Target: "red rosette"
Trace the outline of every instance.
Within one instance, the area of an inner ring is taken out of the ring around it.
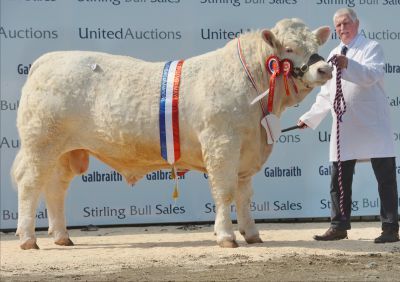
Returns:
[[[273,103],[275,86],[276,78],[280,73],[281,72],[280,65],[280,61],[278,57],[273,55],[272,55],[266,59],[266,67],[268,72],[271,74],[269,84],[269,88],[268,103],[267,108],[268,112],[272,112],[273,107]]]
[[[281,66],[283,74],[284,85],[287,97],[288,96],[290,95],[290,91],[288,83],[288,79],[293,68],[293,64],[291,60],[287,59],[283,59],[281,62]]]
[[[280,60],[277,56],[273,55],[272,55],[268,57],[266,61],[266,68],[267,70],[271,75],[275,73],[276,75],[277,76],[280,72]]]

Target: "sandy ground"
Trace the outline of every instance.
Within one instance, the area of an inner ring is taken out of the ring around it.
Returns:
[[[85,231],[81,229],[70,229],[70,234],[75,246],[63,247],[55,245],[45,231],[38,232],[38,244],[41,250],[20,251],[18,239],[13,233],[1,233],[1,268],[0,281],[190,281],[377,281],[400,281],[400,242],[385,244],[374,244],[373,239],[380,234],[380,222],[353,222],[353,229],[349,231],[349,239],[331,242],[317,242],[312,239],[313,234],[322,234],[329,225],[325,223],[266,223],[258,224],[263,244],[247,245],[238,232],[236,234],[240,248],[230,249],[217,247],[212,225],[200,225],[100,228],[94,231]]]

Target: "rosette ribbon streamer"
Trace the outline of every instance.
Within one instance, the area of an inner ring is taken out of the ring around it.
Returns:
[[[274,93],[275,93],[276,78],[280,75],[281,71],[279,58],[276,56],[271,56],[267,59],[266,63],[266,67],[269,73],[270,73],[269,86],[269,91],[267,108],[268,112],[272,112],[273,106]]]
[[[265,64],[267,70],[270,74],[269,88],[264,92],[256,97],[250,104],[253,104],[260,100],[272,92],[268,100],[268,111],[271,112],[273,107],[273,101],[275,90],[275,86],[277,77],[281,74],[283,74],[283,78],[286,95],[289,96],[290,94],[290,90],[289,81],[291,81],[295,93],[298,94],[298,90],[296,85],[293,79],[293,75],[295,70],[293,64],[291,60],[287,59],[280,60],[277,56],[273,55],[268,57]]]
[[[171,171],[172,177],[175,181],[175,185],[173,195],[175,201],[178,197],[178,182],[177,184],[178,177],[177,170],[174,164],[179,160],[181,154],[180,149],[179,124],[179,88],[182,69],[184,61],[180,60],[181,61],[171,61],[166,63],[163,70],[162,77],[160,95],[159,125],[160,135],[160,141],[161,155],[167,162],[173,166]]]
[[[248,78],[252,84],[258,95],[250,104],[253,104],[259,102],[262,110],[263,116],[261,120],[261,125],[265,128],[267,136],[267,143],[272,144],[276,141],[280,134],[280,125],[279,118],[272,113],[274,93],[275,93],[276,78],[283,72],[286,94],[290,96],[290,90],[288,82],[289,78],[292,81],[295,92],[298,93],[297,88],[291,76],[292,72],[294,73],[293,64],[288,58],[281,61],[278,57],[273,55],[267,58],[265,64],[266,68],[270,74],[269,89],[262,93],[260,92],[247,64],[242,51],[240,40],[238,37],[237,42],[237,46],[238,54],[244,70],[246,73]],[[267,110],[262,102],[262,98],[268,95]]]
[[[277,77],[283,74],[283,78],[286,95],[288,96],[290,95],[289,80],[292,81],[293,87],[296,94],[298,94],[298,90],[294,81],[291,75],[293,68],[293,64],[291,60],[287,59],[280,60],[277,56],[273,55],[268,57],[265,64],[267,70],[270,74],[269,87],[268,104],[267,108],[269,112],[272,112],[273,106],[273,102]]]

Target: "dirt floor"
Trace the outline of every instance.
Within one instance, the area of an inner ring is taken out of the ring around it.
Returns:
[[[240,248],[230,249],[217,247],[212,225],[155,226],[149,227],[90,228],[69,230],[75,246],[63,247],[55,245],[45,231],[38,232],[38,244],[41,249],[25,251],[19,249],[18,238],[12,233],[1,233],[0,280],[7,281],[231,281],[400,281],[400,242],[385,244],[374,244],[373,239],[380,234],[380,222],[353,222],[353,229],[349,231],[349,239],[331,242],[317,242],[312,239],[313,234],[322,234],[329,225],[325,223],[269,223],[257,224],[264,244],[247,245],[238,232],[236,234]]]

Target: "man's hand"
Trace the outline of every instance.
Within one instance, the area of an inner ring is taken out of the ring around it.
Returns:
[[[303,122],[304,121],[299,120],[298,119],[297,125],[300,129],[304,129],[309,127]]]
[[[347,68],[348,64],[348,58],[346,56],[342,55],[338,55],[340,54],[336,55],[337,65],[338,68],[343,69]]]

